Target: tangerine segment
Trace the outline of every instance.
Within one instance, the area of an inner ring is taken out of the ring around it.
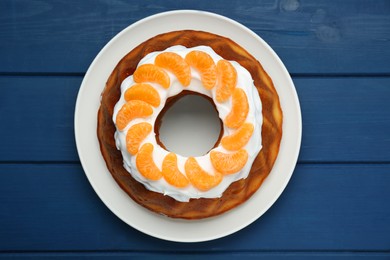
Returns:
[[[171,52],[164,52],[156,56],[155,61],[155,65],[159,66],[172,72],[177,78],[182,85],[186,87],[190,84],[191,78],[191,72],[190,67],[186,61],[179,55],[175,53]]]
[[[146,178],[154,181],[159,180],[162,176],[162,174],[154,162],[153,157],[153,152],[154,146],[150,143],[145,143],[140,149],[137,155],[136,160],[136,165],[138,169],[139,172]]]
[[[226,60],[219,60],[217,64],[218,82],[216,88],[216,100],[219,102],[223,102],[227,101],[232,94],[237,82],[237,72],[236,70],[230,62]]]
[[[222,178],[222,174],[218,172],[214,172],[214,176],[209,174],[201,168],[195,158],[191,157],[189,157],[186,162],[185,165],[185,171],[188,178],[193,185],[195,187],[200,190],[205,191],[209,190],[214,187],[216,186],[221,182]]]
[[[246,163],[248,159],[248,153],[243,149],[240,150],[234,153],[228,154],[216,151],[211,151],[210,154],[210,158],[211,162],[215,169],[223,174],[230,174],[235,173],[239,171],[243,168]]]
[[[152,130],[152,125],[148,123],[144,122],[133,125],[133,126],[130,127],[127,133],[126,138],[126,144],[127,150],[130,154],[134,155],[138,152],[140,144],[147,136]]]
[[[249,106],[246,94],[245,93],[241,88],[235,88],[235,89],[232,96],[232,108],[230,112],[226,117],[224,121],[225,125],[231,128],[239,128],[244,122],[247,116],[249,110]]]
[[[153,108],[147,103],[141,100],[130,100],[122,106],[122,107],[119,111],[116,118],[116,124],[119,130],[123,130],[131,120],[140,117],[144,118],[150,116],[153,112]]]
[[[226,136],[221,139],[221,143],[224,148],[228,150],[233,151],[238,150],[247,144],[251,137],[254,130],[254,128],[253,124],[249,123],[244,123],[239,129],[232,134],[228,136]]]
[[[160,104],[160,97],[158,91],[149,84],[143,83],[137,83],[139,84],[135,84],[125,91],[124,97],[126,101],[135,100],[141,100],[146,102],[155,107],[158,107]]]
[[[165,70],[153,64],[144,64],[140,66],[139,66],[134,73],[133,76],[134,81],[138,83],[148,82],[152,82],[157,83],[164,87],[165,89],[169,88],[170,84],[170,80],[169,76],[165,71]]]
[[[217,77],[217,73],[215,64],[213,60],[210,55],[202,51],[191,51],[186,55],[185,60],[188,64],[198,70],[201,75],[201,79],[203,86],[207,89],[211,89],[215,86]]]
[[[179,170],[177,164],[177,157],[175,153],[171,153],[167,154],[163,161],[162,166],[162,174],[166,181],[170,184],[174,186],[179,188],[183,188],[189,185],[189,181]]]

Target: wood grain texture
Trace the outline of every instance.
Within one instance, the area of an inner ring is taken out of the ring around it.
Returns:
[[[0,97],[0,117],[3,121],[1,128],[1,135],[0,139],[3,144],[0,148],[0,161],[77,161],[78,159],[74,136],[74,113],[77,94],[82,80],[82,77],[45,77],[41,76],[33,77],[6,77],[0,77],[0,88],[3,93]]]
[[[390,259],[390,190],[387,186],[390,182],[390,48],[390,0],[371,1],[359,0],[334,1],[322,0],[177,1],[173,0],[139,1],[87,0],[83,1],[1,0],[0,5],[0,117],[0,258],[61,259],[65,258],[136,259],[222,259],[231,258],[260,259]],[[280,198],[261,218],[246,228],[228,237],[203,243],[176,243],[164,241],[142,234],[121,221],[105,206],[92,189],[80,165],[74,140],[74,109],[77,93],[83,76],[91,62],[105,44],[120,31],[140,19],[160,12],[178,9],[194,9],[208,11],[227,16],[247,26],[265,40],[279,55],[293,77],[301,103],[303,122],[303,137],[299,162],[290,182]]]
[[[111,213],[95,194],[87,180],[80,165],[66,164],[43,165],[37,164],[2,164],[0,168],[0,201],[2,208],[0,215],[0,251],[83,251],[122,251],[153,252],[160,254],[176,252],[221,253],[227,250],[231,252],[284,251],[390,251],[390,207],[385,206],[384,202],[390,200],[390,189],[388,189],[390,165],[298,165],[290,183],[278,201],[258,220],[246,228],[232,235],[218,240],[201,243],[176,243],[159,240],[143,234],[128,226]]]
[[[23,72],[85,72],[93,59],[104,45],[116,34],[131,24],[143,18],[160,12],[179,9],[194,9],[214,12],[231,18],[247,26],[264,39],[280,56],[291,73],[390,73],[390,50],[389,46],[390,34],[389,26],[390,22],[390,3],[386,0],[379,0],[369,4],[363,0],[351,0],[339,2],[322,0],[310,1],[285,0],[243,1],[188,1],[160,0],[151,2],[147,1],[114,1],[107,0],[97,1],[33,1],[23,0],[19,1],[5,0],[0,2],[0,39],[0,56],[3,62],[0,63],[0,72],[6,73]]]
[[[390,95],[390,78],[327,78],[294,78],[301,105],[303,121],[303,138],[299,161],[304,162],[390,162],[390,104],[387,99]],[[33,76],[29,77],[3,76],[0,79],[0,87],[2,91],[0,98],[0,116],[7,127],[2,128],[0,138],[0,161],[78,161],[78,157],[73,134],[73,121],[74,107],[78,90],[82,80],[82,77]],[[28,104],[28,109],[23,105],[17,104]],[[367,146],[371,152],[367,154]]]
[[[390,78],[353,78],[349,77],[339,78],[325,77],[327,78],[302,78],[294,79],[301,105],[303,126],[303,133],[301,151],[299,160],[306,162],[319,162],[323,161],[332,162],[388,162],[390,158],[390,104],[387,99],[390,95]]]

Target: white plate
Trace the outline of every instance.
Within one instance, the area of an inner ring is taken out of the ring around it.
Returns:
[[[294,170],[299,152],[301,140],[301,115],[299,103],[296,91],[292,81],[285,67],[273,50],[256,34],[242,25],[228,18],[208,12],[182,10],[162,13],[148,17],[133,24],[125,29],[113,38],[100,52],[90,66],[81,85],[78,95],[75,111],[75,134],[77,147],[80,159],[86,175],[97,194],[109,209],[121,219],[134,228],[149,235],[162,239],[181,242],[195,242],[211,240],[229,235],[249,225],[267,211],[280,195],[286,186]],[[121,58],[135,47],[146,40],[158,34],[185,29],[203,30],[230,38],[243,47],[261,62],[264,68],[271,77],[279,94],[284,115],[283,132],[280,152],[271,173],[260,188],[247,202],[232,210],[219,216],[207,219],[193,221],[172,219],[155,214],[136,204],[117,184],[107,169],[103,158],[101,154],[96,133],[97,121],[97,112],[100,105],[100,95],[110,74]]]

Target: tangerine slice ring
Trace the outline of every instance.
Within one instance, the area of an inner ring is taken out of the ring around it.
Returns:
[[[262,123],[261,102],[250,73],[236,62],[223,59],[209,47],[203,46],[188,48],[181,46],[174,46],[164,51],[151,53],[144,57],[133,74],[123,81],[121,88],[123,94],[114,109],[113,119],[117,128],[117,146],[121,151],[124,158],[124,165],[135,178],[143,183],[148,183],[148,189],[161,192],[161,186],[165,186],[164,191],[178,200],[189,200],[180,196],[182,190],[193,195],[190,197],[211,197],[220,196],[225,189],[233,182],[241,178],[246,178],[253,162],[261,148],[261,127]],[[212,98],[223,124],[223,135],[219,143],[207,154],[197,157],[185,157],[166,150],[157,144],[155,134],[153,130],[156,118],[165,105],[167,98],[177,95],[184,90],[188,90],[206,95]]]

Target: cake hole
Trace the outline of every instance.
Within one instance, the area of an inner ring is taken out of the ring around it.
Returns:
[[[167,101],[167,108],[164,113],[160,113],[156,126],[160,125],[160,128],[155,129],[156,135],[158,140],[167,150],[185,157],[194,157],[206,154],[219,143],[220,138],[222,135],[222,123],[218,116],[218,113],[211,99],[205,96],[186,91],[184,96],[180,95]]]

